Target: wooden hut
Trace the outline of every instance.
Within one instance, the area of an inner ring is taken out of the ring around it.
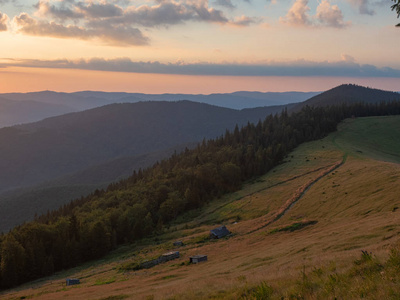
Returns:
[[[230,234],[230,231],[225,227],[227,226],[223,226],[216,228],[210,231],[210,238],[218,239],[226,236]]]
[[[66,286],[68,286],[80,284],[80,280],[78,279],[72,279],[68,278],[67,280],[66,278]]]
[[[190,257],[190,263],[196,264],[198,263],[207,261],[207,255],[195,255]]]
[[[173,252],[169,252],[164,254],[160,256],[160,260],[163,262],[164,262],[176,259],[180,257],[180,255],[179,251],[171,251]]]

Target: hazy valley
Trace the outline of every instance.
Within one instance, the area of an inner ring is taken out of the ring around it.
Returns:
[[[0,94],[0,127],[10,126],[25,123],[39,121],[45,118],[56,116],[72,112],[76,112],[116,103],[132,103],[154,101],[166,101],[171,102],[185,100],[233,109],[240,109],[271,106],[277,106],[304,101],[320,93],[321,92],[287,92],[277,93],[269,92],[265,93],[257,92],[240,92],[203,95],[187,94],[158,94],[124,93],[100,92],[89,91],[70,93],[64,93],[48,91],[41,92],[21,93],[8,93]]]

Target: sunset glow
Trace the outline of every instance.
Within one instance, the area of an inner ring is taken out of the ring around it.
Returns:
[[[342,83],[354,83],[392,90],[399,90],[400,66],[398,51],[400,46],[399,29],[395,27],[397,15],[390,10],[390,1],[321,1],[293,0],[289,2],[224,0],[210,1],[201,0],[127,1],[96,1],[36,0],[20,1],[2,0],[0,4],[0,92],[23,92],[45,90],[65,91],[94,90],[156,93],[171,92],[194,93],[229,92],[237,90],[280,91],[294,90],[303,91],[317,91],[326,89]]]

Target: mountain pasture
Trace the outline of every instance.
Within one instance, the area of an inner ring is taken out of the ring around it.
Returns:
[[[400,147],[400,116],[347,119],[341,123],[337,131],[323,139],[301,145],[286,157],[284,162],[265,175],[247,183],[241,190],[211,202],[202,208],[182,215],[161,234],[144,239],[134,244],[121,247],[102,260],[84,265],[19,287],[0,294],[2,299],[157,299],[252,299],[248,291],[256,285],[267,290],[274,298],[287,297],[296,294],[295,285],[310,272],[320,269],[328,269],[339,275],[349,271],[360,256],[361,250],[373,253],[377,258],[386,259],[392,247],[397,243],[400,232],[400,187],[398,183],[400,179],[399,151]],[[137,262],[151,259],[171,250],[180,250],[180,258],[148,269],[136,270],[132,268]],[[224,224],[234,235],[220,240],[208,240],[209,230]],[[188,264],[189,255],[208,254],[208,261],[195,265]],[[65,287],[65,278],[80,278],[81,285]],[[184,247],[175,248],[172,243],[178,239],[183,241]],[[276,214],[283,206],[288,209],[277,219]],[[378,289],[368,297],[381,296],[383,292]],[[288,208],[286,203],[294,197],[296,201]],[[332,172],[330,167],[341,162]]]

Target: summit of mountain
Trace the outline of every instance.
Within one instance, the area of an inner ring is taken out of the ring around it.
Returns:
[[[292,108],[292,110],[297,111],[306,106],[325,106],[342,104],[344,103],[349,104],[361,102],[366,103],[370,103],[389,102],[395,100],[400,100],[400,95],[398,92],[394,92],[377,89],[351,84],[343,84],[341,85],[319,94],[305,101],[300,103]]]

